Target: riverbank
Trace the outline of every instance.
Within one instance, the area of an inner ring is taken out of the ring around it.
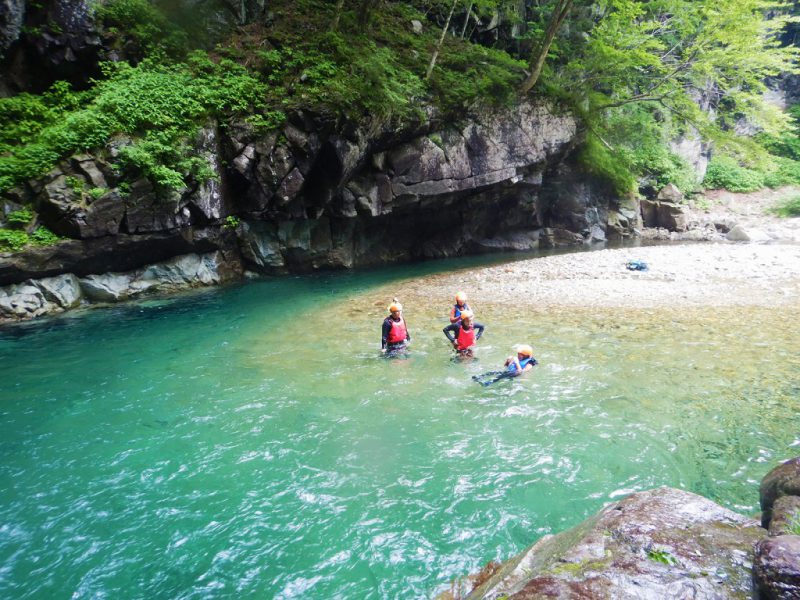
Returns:
[[[558,306],[619,308],[734,307],[739,306],[772,307],[800,304],[800,245],[705,244],[669,245],[592,251],[537,258],[484,268],[470,269],[394,283],[395,294],[411,306],[426,306],[434,302],[442,303],[459,288],[467,291],[477,310],[507,306],[543,311]],[[631,271],[626,266],[630,260],[645,261],[648,271]]]

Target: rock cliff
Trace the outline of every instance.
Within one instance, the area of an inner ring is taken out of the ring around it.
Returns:
[[[35,285],[38,279],[69,274],[79,278],[110,273],[127,273],[183,255],[217,253],[227,264],[220,282],[248,270],[269,274],[381,264],[389,262],[490,251],[586,243],[633,235],[640,222],[638,206],[619,200],[610,188],[573,165],[568,156],[579,130],[574,118],[543,104],[525,103],[509,109],[487,111],[457,123],[442,124],[433,114],[398,132],[392,123],[376,118],[356,123],[296,112],[279,131],[262,132],[242,121],[223,127],[209,122],[194,141],[215,177],[166,194],[155,189],[145,177],[123,186],[113,165],[117,153],[132,140],[119,136],[99,153],[72,156],[44,177],[14,191],[1,207],[6,214],[21,205],[33,205],[41,222],[69,240],[55,246],[0,256],[0,286]],[[6,304],[14,310],[0,308],[0,319],[18,319],[42,313],[41,308],[13,299],[18,293],[6,286]]]

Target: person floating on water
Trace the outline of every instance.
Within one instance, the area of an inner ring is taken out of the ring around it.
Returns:
[[[395,298],[388,308],[390,315],[383,321],[382,328],[382,353],[390,353],[399,351],[405,349],[410,341],[410,335],[405,320],[402,315],[402,306]]]
[[[516,356],[511,356],[507,358],[504,364],[505,370],[488,372],[481,375],[473,376],[473,379],[482,385],[487,386],[500,380],[506,378],[513,378],[524,374],[531,370],[538,362],[533,356],[533,351],[530,345],[518,345]]]
[[[458,354],[462,356],[472,356],[472,349],[476,341],[482,336],[484,329],[483,325],[474,321],[474,316],[471,310],[464,308],[460,313],[460,320],[445,327],[442,331],[451,343]]]
[[[467,303],[467,295],[462,291],[458,291],[455,296],[455,304],[451,310],[450,319],[450,323],[453,324],[460,321],[462,313],[466,310],[470,310],[470,309]]]

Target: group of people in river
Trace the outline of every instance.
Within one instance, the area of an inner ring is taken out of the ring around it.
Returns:
[[[483,335],[485,326],[475,320],[475,315],[467,303],[467,296],[462,290],[455,294],[455,302],[449,316],[450,323],[442,330],[459,358],[472,358],[474,345]],[[389,316],[384,319],[382,327],[381,352],[390,356],[395,356],[405,352],[411,340],[411,336],[403,315],[403,307],[396,297],[388,307]],[[509,356],[505,361],[503,370],[489,372],[472,378],[484,387],[505,378],[519,376],[531,370],[538,362],[533,356],[533,350],[529,344],[516,345],[516,355]]]

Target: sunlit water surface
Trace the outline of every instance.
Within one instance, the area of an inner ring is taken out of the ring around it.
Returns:
[[[37,324],[0,330],[0,598],[428,598],[488,560],[508,558],[546,533],[561,531],[629,492],[667,484],[700,493],[747,515],[757,511],[757,481],[780,460],[800,453],[799,311],[731,310],[593,312],[573,309],[548,312],[486,306],[479,317],[488,327],[475,361],[454,363],[443,335],[451,289],[425,306],[406,307],[414,348],[406,359],[386,360],[378,355],[380,325],[394,280],[471,264],[462,260],[355,273],[253,281],[247,285],[57,318]],[[528,377],[480,388],[469,376],[498,367],[514,342],[532,342],[540,363]]]

